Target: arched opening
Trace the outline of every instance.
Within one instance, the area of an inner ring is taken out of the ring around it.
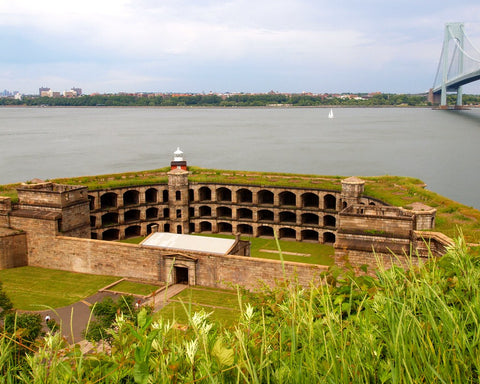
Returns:
[[[251,203],[252,201],[252,193],[250,190],[246,189],[240,189],[236,192],[237,198],[237,202],[240,203]]]
[[[217,225],[218,232],[221,233],[226,233],[231,234],[232,232],[232,226],[230,223],[220,222]]]
[[[169,208],[164,208],[163,211],[163,217],[167,219],[169,218],[170,211]]]
[[[157,219],[158,217],[158,208],[151,207],[153,208],[148,208],[146,211],[146,219],[148,220]]]
[[[268,190],[262,190],[257,193],[258,203],[260,205],[273,205],[274,203],[274,193]]]
[[[158,193],[157,189],[153,188],[150,188],[145,191],[145,199],[146,203],[157,203],[158,197]]]
[[[325,215],[323,219],[323,225],[326,227],[335,227],[336,225],[336,218],[333,216],[329,215]]]
[[[217,210],[217,217],[222,218],[231,218],[232,216],[232,212],[231,208],[225,207],[218,207]]]
[[[113,208],[117,207],[117,194],[112,192],[108,192],[108,193],[103,194],[100,199],[102,209],[106,209]]]
[[[199,201],[211,201],[211,192],[210,188],[206,187],[202,187],[198,189]]]
[[[181,209],[176,209],[176,217],[177,219],[182,217],[182,213]]]
[[[372,202],[369,202],[370,207],[371,206],[375,206],[376,205],[375,202],[371,201]]]
[[[147,235],[151,234],[152,232],[154,227],[158,227],[158,224],[154,223],[151,223],[146,226]],[[157,229],[158,231],[158,228]]]
[[[201,206],[199,209],[200,218],[201,217],[210,217],[212,216],[211,211],[211,207],[207,206]]]
[[[96,216],[90,216],[90,226],[93,228],[95,228],[96,224]]]
[[[301,220],[302,224],[311,225],[318,225],[319,223],[319,216],[315,214],[307,213],[305,213],[301,215]]]
[[[296,196],[294,193],[287,191],[286,191],[279,194],[279,202],[280,206],[296,206]]]
[[[169,233],[170,231],[170,225],[171,224],[167,223],[165,224],[164,225],[164,232]]]
[[[94,210],[95,208],[95,197],[91,195],[88,195],[89,203],[89,208],[90,210]]]
[[[274,237],[274,232],[272,227],[266,226],[261,226],[259,227],[258,228],[258,237]]]
[[[189,207],[188,209],[189,217],[193,218],[194,216],[195,218],[195,211],[193,207]]]
[[[241,209],[237,209],[237,218],[240,219],[251,219],[253,218],[253,214],[252,210],[244,208],[239,208]]]
[[[181,199],[181,191],[176,191],[175,193],[175,197],[176,201],[180,201]]]
[[[168,202],[169,200],[169,191],[167,190],[163,190],[162,194],[163,202]]]
[[[279,238],[282,239],[296,239],[296,232],[294,229],[288,228],[281,228],[279,231]]]
[[[323,235],[323,243],[328,244],[334,244],[336,239],[335,234],[330,232],[325,232]]]
[[[230,190],[227,188],[223,187],[216,189],[217,201],[231,201],[231,190]]]
[[[314,194],[309,192],[310,193],[304,193],[302,196],[302,207],[307,208],[318,208],[319,206],[319,199],[318,195]]]
[[[284,211],[285,212],[280,212],[279,217],[280,222],[283,223],[296,223],[296,214],[292,212]]]
[[[311,230],[302,230],[301,233],[301,237],[302,241],[313,241],[318,242],[319,237],[318,232]]]
[[[125,230],[125,238],[137,237],[141,235],[141,228],[139,225],[136,225],[128,227]]]
[[[118,213],[114,212],[110,212],[103,215],[102,215],[101,219],[102,225],[103,227],[108,226],[115,225],[119,223],[119,218]]]
[[[195,233],[195,223],[189,223],[189,233],[191,234]]]
[[[241,224],[237,225],[237,232],[241,233],[242,234],[252,235],[253,233],[253,229],[251,225],[244,224]]]
[[[189,283],[189,277],[188,268],[186,267],[175,266],[174,268],[175,276],[175,284],[184,284],[188,285]]]
[[[91,239],[97,239],[98,237],[97,233],[95,232],[91,232]]]
[[[212,230],[212,225],[211,223],[206,221],[202,221],[201,223],[200,221],[200,232],[211,232]]]
[[[129,210],[124,213],[124,219],[125,223],[127,223],[140,220],[140,211],[138,210]]]
[[[118,240],[119,238],[119,230],[117,229],[108,229],[102,233],[102,239],[107,241]]]
[[[177,234],[182,234],[182,226],[181,225],[177,225],[177,232],[176,230]]]
[[[123,194],[123,204],[124,206],[137,205],[139,202],[139,192],[135,190],[129,190]]]
[[[268,210],[259,210],[258,213],[258,221],[274,221],[274,214],[272,211]]]
[[[193,189],[189,189],[189,201],[192,202],[194,201],[194,191]]]
[[[324,196],[324,209],[335,210],[336,208],[336,200],[335,196],[331,195],[332,194],[328,194]]]

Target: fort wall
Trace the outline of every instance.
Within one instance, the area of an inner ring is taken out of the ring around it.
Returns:
[[[169,281],[168,275],[172,269],[167,260],[175,260],[183,266],[182,260],[184,254],[139,245],[60,236],[56,236],[47,252],[41,254],[37,252],[29,259],[29,264],[35,266],[77,272],[128,277],[152,281]],[[193,281],[198,285],[227,288],[237,284],[249,289],[258,288],[262,282],[268,285],[273,286],[277,280],[289,279],[297,281],[306,286],[312,281],[320,282],[320,274],[328,267],[315,265],[291,262],[285,262],[283,267],[280,261],[232,255],[217,255],[202,253],[188,252],[189,257],[195,265]]]

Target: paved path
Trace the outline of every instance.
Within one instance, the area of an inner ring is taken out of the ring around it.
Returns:
[[[184,289],[188,288],[188,285],[182,284],[175,284],[170,286],[169,286],[150,299],[145,302],[145,305],[152,305],[155,311],[157,311],[164,307],[172,297],[183,291]]]
[[[97,302],[101,301],[107,297],[112,297],[114,300],[122,295],[106,291],[100,292],[85,299],[68,306],[55,309],[56,310],[47,310],[38,312],[45,320],[45,316],[49,316],[62,326],[62,333],[69,343],[77,343],[84,339],[83,333],[89,321],[95,319],[91,314],[90,307]],[[152,305],[155,311],[157,311],[167,304],[169,299],[176,295],[189,286],[182,284],[176,284],[168,287],[160,292],[152,298],[146,301],[141,305]],[[44,322],[44,331],[49,330]]]

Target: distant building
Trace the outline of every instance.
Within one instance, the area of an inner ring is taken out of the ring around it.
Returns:
[[[46,87],[40,87],[39,90],[39,95],[42,96],[46,96],[46,95],[42,93],[46,92],[49,92],[50,90],[50,88]]]
[[[71,91],[74,91],[76,94],[76,96],[81,96],[82,94],[82,90],[81,88],[73,87],[72,86]]]

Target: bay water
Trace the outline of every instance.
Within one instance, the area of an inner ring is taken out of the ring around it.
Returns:
[[[184,151],[188,164],[208,168],[329,175],[356,176],[396,175],[417,177],[424,181],[429,189],[467,205],[480,209],[480,179],[479,175],[480,153],[480,110],[444,111],[421,108],[333,108],[334,118],[328,119],[329,108],[107,108],[33,108],[0,108],[0,184],[29,181],[33,178],[47,179],[153,169],[168,166],[177,147]]]

